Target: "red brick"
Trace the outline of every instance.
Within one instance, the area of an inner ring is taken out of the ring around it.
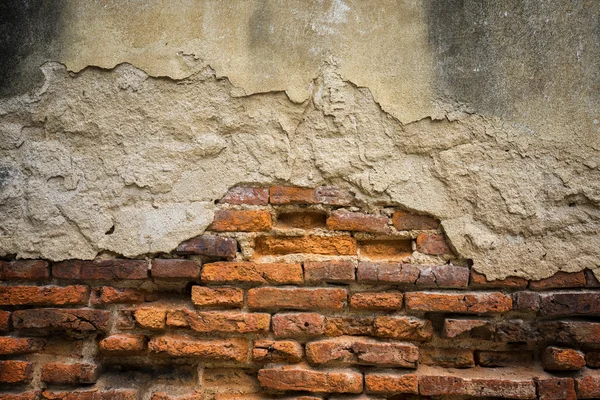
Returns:
[[[265,313],[256,313],[209,311],[203,312],[199,312],[184,309],[178,310],[168,311],[166,322],[168,326],[183,327],[188,327],[197,332],[204,333],[238,333],[242,334],[251,333],[264,333],[268,332],[270,325],[270,315]]]
[[[232,283],[265,284],[299,284],[303,283],[303,275],[302,266],[298,264],[268,263],[261,264],[250,262],[217,262],[203,265],[201,277],[202,282],[214,284],[214,283]]]
[[[600,292],[558,292],[560,293],[540,294],[540,315],[545,316],[572,316],[576,315],[595,316],[600,316]]]
[[[108,390],[102,390],[94,389],[87,391],[44,391],[42,394],[42,398],[46,400],[137,400],[138,398],[137,391],[132,389]]]
[[[237,241],[232,238],[227,238],[211,235],[202,235],[181,243],[177,248],[175,253],[185,255],[189,254],[202,255],[212,257],[218,257],[230,259],[235,257],[237,250]]]
[[[582,352],[573,349],[550,346],[545,349],[542,355],[542,363],[545,370],[550,371],[576,371],[582,369],[586,364],[584,356]]]
[[[551,277],[537,281],[531,281],[529,285],[530,289],[537,290],[544,290],[556,288],[571,288],[586,287],[586,279],[584,271],[569,273],[560,271]]]
[[[588,351],[590,352],[586,352],[585,358],[586,362],[586,365],[591,368],[600,368],[600,351]]]
[[[41,371],[41,381],[46,383],[55,384],[64,384],[71,385],[95,383],[98,373],[98,368],[96,364],[78,363],[69,364],[56,362],[44,364]]]
[[[488,281],[484,274],[481,274],[471,269],[471,277],[469,287],[474,288],[488,288],[511,289],[521,289],[527,287],[528,283],[527,279],[516,277],[508,277],[502,280],[498,280]]]
[[[374,332],[374,317],[359,317],[349,316],[347,317],[327,317],[325,321],[325,335],[330,336],[341,336],[346,335],[371,336]]]
[[[7,311],[4,311],[0,310],[0,332],[8,332],[10,329],[10,319],[11,313]]]
[[[363,389],[363,377],[361,373],[353,370],[336,370],[332,371],[322,370],[315,370],[291,367],[282,367],[278,368],[259,369],[258,376],[261,386],[267,389],[286,391],[307,391],[321,393],[360,393]]]
[[[539,294],[535,292],[530,292],[524,291],[522,292],[517,292],[513,294],[513,309],[515,310],[527,312],[535,312],[539,311],[540,303],[540,298]]]
[[[475,329],[485,327],[491,323],[487,320],[471,319],[454,319],[450,318],[444,320],[444,336],[448,338],[453,338],[458,337],[462,335],[470,333]]]
[[[350,297],[350,308],[357,310],[398,310],[402,309],[403,301],[403,294],[400,292],[361,292],[357,293],[353,293]]]
[[[205,391],[223,391],[225,390],[231,393],[255,393],[260,391],[260,385],[256,376],[256,372],[251,370],[234,368],[205,368],[202,374],[200,385]]]
[[[53,277],[63,279],[103,280],[138,280],[147,278],[148,261],[142,260],[113,259],[115,260],[97,260],[91,261],[73,260],[56,263],[52,266],[52,273]]]
[[[312,337],[324,335],[325,330],[325,319],[322,315],[315,313],[287,313],[285,314],[275,314],[272,318],[272,329],[275,336],[280,338],[289,337],[299,338],[300,337]]]
[[[318,203],[336,206],[348,206],[353,204],[354,200],[354,195],[347,190],[332,186],[323,186],[315,188],[315,195]]]
[[[345,307],[347,296],[346,290],[335,288],[274,288],[266,287],[250,289],[247,295],[248,306],[251,308],[268,309],[341,309]]]
[[[533,362],[533,353],[530,351],[524,351],[477,351],[475,352],[477,364],[486,367],[505,367],[529,365]]]
[[[413,374],[409,374],[394,372],[377,372],[373,373],[365,373],[365,380],[366,392],[371,393],[407,394],[418,394],[418,376]]]
[[[243,290],[238,288],[228,287],[222,287],[212,288],[201,286],[192,286],[191,298],[194,305],[200,307],[224,307],[228,308],[235,307],[241,307],[243,303]]]
[[[403,261],[409,258],[412,254],[411,241],[404,239],[376,239],[372,240],[362,240],[358,242],[358,253],[362,258],[366,258],[374,260]]]
[[[49,273],[48,262],[41,260],[17,260],[13,261],[0,261],[0,280],[26,280],[30,281],[45,280],[49,278]]]
[[[273,186],[269,188],[270,196],[270,204],[318,204],[317,195],[315,189],[297,187],[283,186]]]
[[[326,222],[327,228],[331,230],[348,231],[354,231],[378,233],[389,233],[391,230],[388,224],[389,220],[386,216],[377,215],[354,212],[350,212],[345,210],[338,210],[332,212]]]
[[[228,209],[224,210],[217,210],[213,221],[208,229],[213,231],[228,232],[252,232],[269,231],[272,226],[271,214],[265,210],[233,210]]]
[[[165,355],[173,357],[188,357],[201,358],[210,361],[230,361],[243,362],[247,361],[248,355],[248,343],[247,339],[241,338],[219,339],[197,339],[185,336],[177,335],[164,335],[166,336],[152,337],[148,345],[151,352]]]
[[[538,395],[538,400],[576,400],[577,396],[575,390],[575,385],[572,378],[565,378],[545,377],[537,379]]]
[[[453,395],[458,396],[473,396],[478,398],[487,397],[496,397],[512,399],[536,399],[536,387],[533,379],[521,379],[465,378],[457,376],[426,376],[419,376],[419,389],[421,395],[432,396],[449,396]]]
[[[349,236],[338,236],[328,237],[312,236],[263,236],[255,238],[255,249],[258,254],[267,255],[280,255],[304,253],[327,255],[357,255],[356,240]]]
[[[405,305],[407,310],[420,311],[474,313],[480,314],[487,313],[496,313],[510,311],[512,307],[512,300],[510,296],[497,292],[455,294],[443,293],[418,292],[405,293]]]
[[[52,286],[4,286],[0,287],[0,305],[69,305],[86,304],[88,300],[89,287],[77,285],[64,287]]]
[[[303,349],[299,342],[291,341],[278,341],[266,339],[264,340],[258,340],[254,341],[253,354],[253,359],[255,362],[276,363],[299,363],[302,359],[303,353]]]
[[[156,307],[145,307],[143,308],[139,308],[134,311],[134,317],[137,324],[143,328],[150,329],[164,329],[166,325],[166,316],[167,312],[164,308]]]
[[[199,393],[192,393],[177,395],[173,395],[163,392],[154,392],[152,395],[151,400],[206,400],[206,395]]]
[[[232,187],[227,193],[219,202],[220,203],[239,205],[245,204],[248,205],[254,205],[263,206],[268,204],[269,198],[269,189],[265,187]]]
[[[143,303],[146,297],[145,293],[137,289],[121,288],[117,288],[105,286],[92,289],[91,304],[104,304],[125,303],[129,303],[133,304],[138,303]]]
[[[40,395],[41,395],[40,391],[27,391],[29,392],[15,393],[0,393],[0,400],[36,400],[40,399]]]
[[[591,288],[599,288],[600,286],[600,282],[596,277],[593,271],[588,269],[587,269],[583,272],[585,273],[586,281],[586,287]]]
[[[307,360],[314,365],[370,365],[386,367],[416,368],[419,358],[419,348],[411,344],[382,342],[368,338],[363,338],[341,337],[343,338],[327,339],[306,344],[306,350]]]
[[[99,343],[99,348],[103,353],[114,354],[130,354],[142,352],[146,349],[146,339],[144,335],[124,334],[115,334],[101,340]]]
[[[417,247],[417,251],[425,254],[436,255],[446,255],[444,254],[452,255],[453,251],[452,250],[446,241],[444,235],[431,233],[420,233],[417,237],[416,243]]]
[[[312,261],[306,261],[304,265],[305,282],[309,283],[351,283],[355,281],[355,271],[356,267],[352,261],[339,260],[321,261],[320,262]]]
[[[44,333],[49,330],[62,330],[78,332],[82,333],[86,332],[107,331],[111,312],[107,311],[90,309],[29,309],[16,311],[12,314],[12,322],[15,329],[34,329]]]
[[[395,284],[427,288],[454,288],[459,289],[467,287],[469,280],[469,269],[464,267],[449,265],[432,266],[428,265],[416,265],[397,263],[383,263],[361,262],[358,265],[358,282],[377,284]]]
[[[8,337],[2,336],[0,339],[0,355],[9,355],[18,354],[31,353],[39,351],[44,348],[45,343],[46,344],[45,340],[37,339],[26,338],[16,337]]]
[[[419,360],[420,364],[439,366],[449,368],[469,368],[475,366],[473,350],[466,349],[444,348],[434,347],[436,348],[419,348],[420,356]]]
[[[400,231],[411,230],[431,230],[439,228],[439,221],[433,217],[422,215],[415,214],[404,211],[395,211],[392,218],[392,221],[395,228]]]
[[[430,340],[433,334],[433,330],[431,321],[413,317],[397,316],[379,316],[374,319],[375,336],[403,340],[425,341]]]
[[[191,260],[171,259],[153,259],[152,264],[151,273],[153,278],[162,279],[196,279],[200,274],[200,262]]]
[[[32,380],[33,370],[33,364],[28,362],[12,360],[5,360],[0,362],[0,383],[5,384],[17,384],[26,383]]]
[[[589,375],[581,377],[575,379],[576,385],[576,389],[577,395],[579,399],[595,399],[600,398],[600,375]]]
[[[319,212],[305,211],[307,212],[286,212],[278,215],[277,222],[277,226],[281,228],[315,229],[316,228],[325,228],[327,216],[323,213]]]

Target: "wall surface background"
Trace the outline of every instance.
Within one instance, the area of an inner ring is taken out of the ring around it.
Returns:
[[[514,275],[532,279],[544,278],[558,271],[600,270],[600,4],[596,1],[549,2],[505,0],[497,1],[267,1],[36,1],[10,0],[0,6],[0,197],[0,255],[22,258],[90,259],[105,251],[129,257],[173,250],[180,242],[202,233],[212,220],[214,204],[230,187],[241,184],[318,186],[329,183],[352,190],[366,206],[382,201],[439,218],[449,241],[461,257],[473,259],[473,268],[492,279]]]

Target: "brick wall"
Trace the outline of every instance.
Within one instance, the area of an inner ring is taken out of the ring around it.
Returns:
[[[309,189],[286,187],[256,188],[240,187],[232,189],[218,204],[214,220],[206,233],[181,244],[174,252],[135,260],[104,257],[93,261],[8,260],[0,262],[0,400],[15,399],[250,399],[277,398],[293,399],[390,398],[399,399],[464,398],[557,399],[600,398],[600,284],[589,271],[562,273],[535,283],[516,277],[490,282],[469,267],[466,261],[455,257],[435,219],[382,205],[361,208],[351,194],[332,187]]]

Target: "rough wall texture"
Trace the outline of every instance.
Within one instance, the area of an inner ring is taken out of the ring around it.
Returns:
[[[366,208],[380,201],[437,216],[454,250],[490,279],[515,276],[537,279],[562,271],[596,270],[600,264],[600,127],[599,123],[599,2],[439,1],[364,2],[360,1],[285,2],[271,1],[104,1],[43,3],[14,0],[3,3],[2,28],[11,34],[1,41],[4,54],[0,108],[0,255],[19,258],[90,259],[105,251],[130,257],[172,250],[181,241],[202,233],[213,217],[214,201],[240,182],[267,185],[282,183],[312,187],[333,183],[354,192]]]
[[[216,206],[215,218],[205,233],[180,244],[174,252],[145,259],[108,258],[51,262],[44,260],[0,261],[0,400],[263,400],[384,399],[404,400],[509,399],[572,400],[600,398],[600,324],[600,284],[590,272],[558,273],[547,279],[532,281],[517,277],[491,282],[468,266],[449,247],[435,217],[410,213],[384,203],[364,211],[349,192],[332,186],[313,189],[279,186],[232,189]]]

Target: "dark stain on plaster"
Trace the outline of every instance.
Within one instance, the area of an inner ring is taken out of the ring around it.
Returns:
[[[59,0],[1,0],[0,5],[0,98],[24,93],[42,85],[44,77],[39,67],[47,60],[57,60],[60,48],[59,35],[61,27],[63,2]]]
[[[548,99],[549,106],[564,104],[581,104],[582,99],[597,103],[600,98],[597,90],[600,83],[600,38],[598,32],[598,17],[600,13],[600,2],[596,0],[581,0],[564,2],[529,0],[430,0],[425,3],[430,44],[437,70],[437,88],[439,97],[470,103],[477,111],[502,116],[527,113],[527,110],[515,109],[519,105],[527,107],[528,99]]]

